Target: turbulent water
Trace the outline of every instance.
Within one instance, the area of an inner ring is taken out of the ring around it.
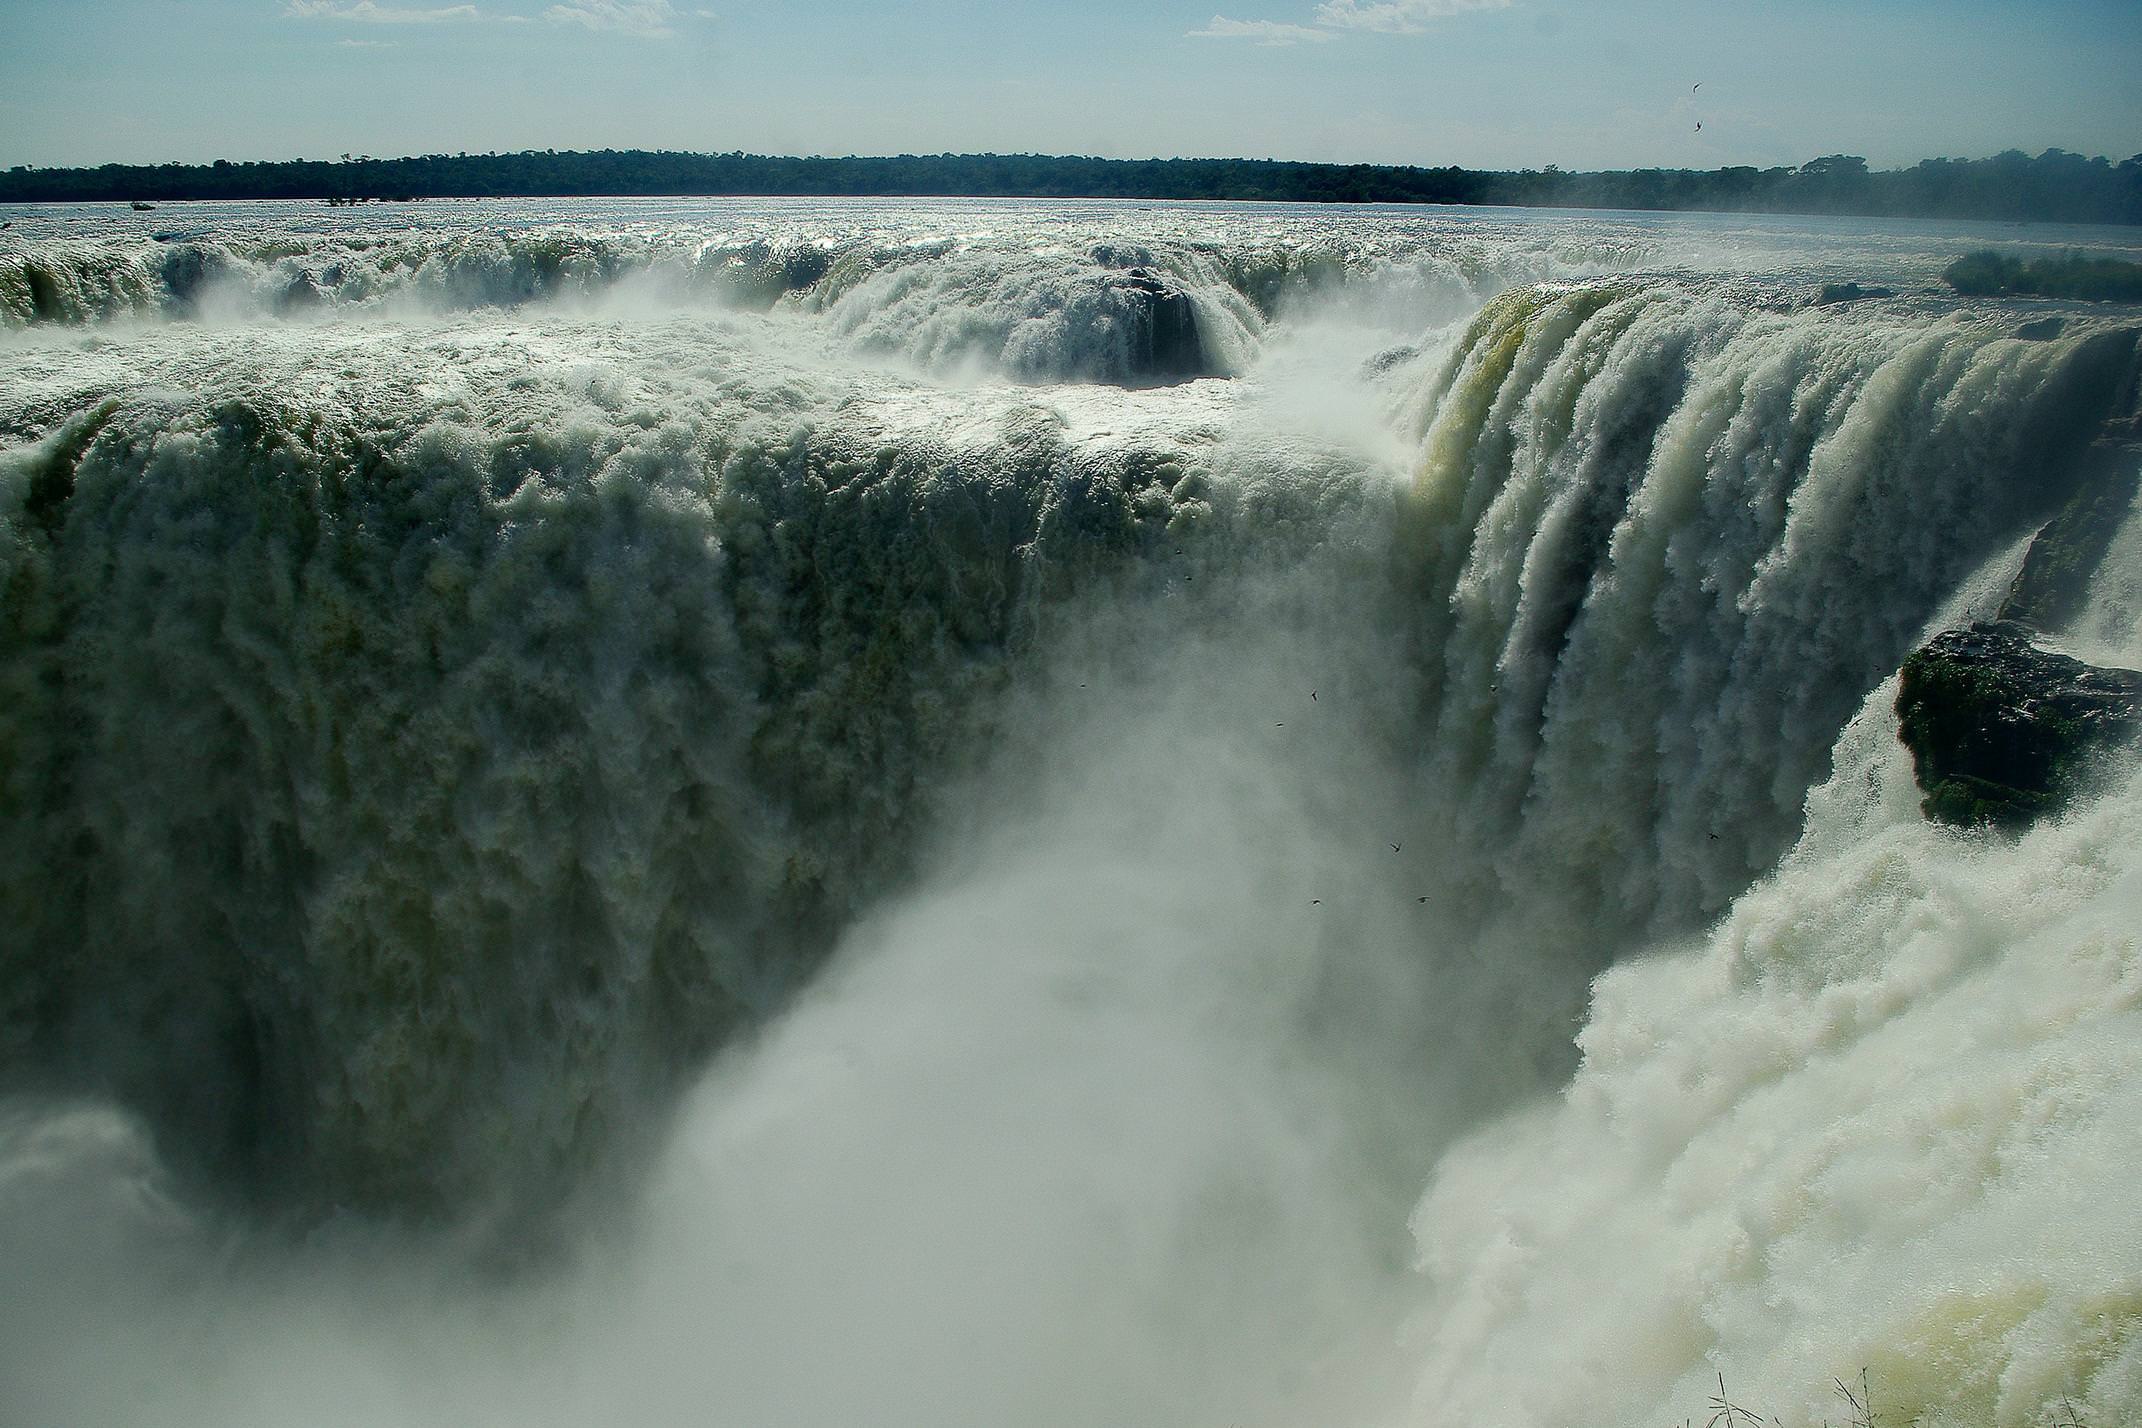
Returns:
[[[2105,232],[1582,215],[1117,204],[558,203],[335,210],[276,205],[13,211],[0,247],[0,1419],[33,1424],[1640,1425],[1709,1417],[1718,1388],[1787,1426],[1846,1419],[1862,1378],[1882,1424],[2107,1426],[2142,1416],[2142,1244],[2130,1208],[2142,1142],[2142,771],[2122,752],[2069,812],[2017,836],[1927,824],[1892,712],[1898,662],[1933,630],[1990,613],[2105,422],[2136,416],[2134,312],[1953,301],[1936,275],[1972,245],[2126,248]],[[2124,525],[2055,644],[2116,665],[2142,663],[2142,521]]]

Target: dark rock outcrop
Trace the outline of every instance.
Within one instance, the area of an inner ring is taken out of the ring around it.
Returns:
[[[2134,509],[2138,491],[2142,489],[2142,346],[2134,329],[2123,329],[2088,339],[2091,346],[2118,359],[2125,370],[2108,408],[2115,413],[2100,422],[2095,439],[2077,459],[2073,492],[2034,538],[1997,617],[2042,629],[2060,629],[2081,614],[2091,579]],[[2033,324],[2018,330],[2016,336],[2030,338]],[[2048,318],[2056,336],[2062,319]]]
[[[192,312],[211,285],[231,276],[233,264],[223,249],[207,244],[183,241],[161,249],[160,275],[171,302],[179,312]]]
[[[1983,249],[1960,258],[1943,272],[1943,279],[1959,293],[1972,296],[2018,295],[2091,301],[2142,302],[2142,264],[2106,257],[2091,257],[2077,251],[2054,257],[2022,259]]]
[[[2058,808],[2085,780],[2091,755],[2142,731],[2142,672],[2098,668],[2033,646],[2026,626],[2004,621],[1944,632],[1905,660],[1896,706],[1900,737],[1912,753],[1917,780],[1926,795],[1921,807],[1929,818],[1957,825],[2019,828]]]
[[[1820,306],[1872,299],[1894,297],[1894,290],[1886,287],[1863,287],[1856,282],[1826,284],[1814,300],[1813,305]]]
[[[2142,454],[2104,443],[2085,454],[2086,477],[2073,496],[2033,539],[2020,570],[2000,610],[2000,618],[2040,629],[2059,629],[2081,613],[2091,579],[2134,506],[2142,480]]]
[[[1131,356],[1131,369],[1143,383],[1165,384],[1218,374],[1209,361],[1200,336],[1194,303],[1186,290],[1142,267],[1132,267],[1118,281],[1123,288],[1139,296],[1144,319]]]
[[[1380,376],[1417,357],[1421,350],[1417,345],[1407,344],[1386,349],[1373,355],[1363,364],[1362,372],[1365,377]]]
[[[291,278],[276,298],[276,307],[279,312],[290,313],[306,311],[319,307],[325,299],[323,293],[310,274],[300,273]]]

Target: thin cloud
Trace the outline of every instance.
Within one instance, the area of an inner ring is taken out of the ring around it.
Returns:
[[[1463,13],[1509,8],[1513,0],[1325,0],[1316,7],[1312,25],[1263,20],[1238,20],[1216,14],[1205,28],[1187,32],[1190,37],[1242,39],[1270,47],[1327,41],[1344,32],[1411,34],[1423,32],[1431,22]]]
[[[390,41],[346,38],[334,41],[335,47],[362,49],[383,49],[399,47],[399,41]]]
[[[1235,39],[1247,39],[1264,46],[1288,46],[1300,43],[1324,42],[1334,37],[1329,31],[1294,24],[1262,20],[1237,20],[1215,14],[1205,28],[1188,32],[1189,37]]]
[[[580,25],[592,31],[616,33],[641,38],[667,38],[675,33],[674,24],[680,17],[669,0],[579,0],[572,4],[553,4],[542,16],[551,23]]]
[[[465,4],[436,8],[414,8],[380,5],[371,0],[286,0],[283,13],[286,17],[375,24],[428,24],[478,21],[482,16],[475,5]]]
[[[1427,28],[1430,22],[1467,12],[1508,8],[1512,0],[1370,0],[1326,0],[1317,7],[1315,19],[1316,25],[1338,29],[1403,34],[1419,33]]]

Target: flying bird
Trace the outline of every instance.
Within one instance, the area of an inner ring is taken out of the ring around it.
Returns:
[[[1401,845],[1397,843],[1393,843],[1389,845],[1394,853],[1401,851]]]
[[[1702,124],[1699,120],[1695,126],[1695,132],[1700,132],[1702,128]]]

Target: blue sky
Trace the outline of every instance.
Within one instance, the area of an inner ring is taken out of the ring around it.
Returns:
[[[715,0],[0,0],[0,165],[616,147],[831,154],[996,150],[1141,156],[1224,155],[1495,167],[1780,164],[1838,151],[1864,154],[1877,165],[2055,147],[2120,158],[2142,150],[2142,0],[1811,0],[1098,0],[1089,4]]]

